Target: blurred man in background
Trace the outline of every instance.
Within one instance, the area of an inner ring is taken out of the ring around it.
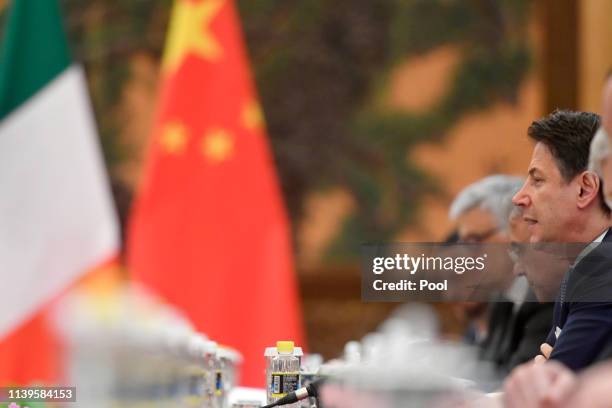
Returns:
[[[537,353],[537,346],[545,339],[550,326],[551,311],[549,306],[541,306],[536,303],[529,304],[524,302],[528,295],[526,282],[523,277],[516,277],[512,274],[513,266],[510,258],[504,255],[503,257],[498,256],[494,265],[488,263],[486,276],[496,275],[495,282],[487,282],[484,286],[490,291],[489,295],[494,302],[488,307],[480,302],[468,302],[461,304],[468,315],[472,317],[472,325],[477,334],[482,358],[493,362],[504,374],[516,365],[533,358]],[[521,220],[509,219],[513,208],[511,200],[522,184],[523,180],[519,178],[505,175],[492,175],[470,185],[460,192],[451,206],[450,218],[456,220],[459,240],[466,243],[507,244],[512,240],[523,242],[529,238]],[[543,314],[545,322],[537,324],[531,319],[542,320]],[[496,287],[500,292],[493,292]],[[475,310],[482,314],[476,315]]]
[[[602,125],[598,131],[600,142],[592,146],[592,155],[595,155],[592,160],[603,181],[603,195],[608,207],[612,208],[612,159],[610,155],[612,151],[609,146],[612,146],[612,72],[608,77],[605,84],[603,92],[602,115]]]
[[[456,221],[458,241],[468,243],[497,243],[508,242],[508,215],[511,210],[511,197],[521,184],[521,179],[500,175],[495,175],[483,179],[468,186],[459,193],[451,205],[448,217]],[[490,342],[488,335],[489,316],[486,303],[481,301],[468,301],[457,304],[459,313],[463,313],[469,321],[469,325],[465,340],[472,344],[484,345]],[[509,287],[512,280],[512,276],[507,276],[507,280],[502,286]],[[505,304],[502,308],[506,310],[511,308],[511,304]]]
[[[538,302],[530,283],[530,287],[521,303],[515,306],[515,312],[512,316],[512,320],[508,324],[508,328],[501,345],[499,354],[500,358],[498,364],[504,369],[506,374],[515,367],[535,357],[541,343],[545,340],[550,329],[554,303],[548,302]],[[522,209],[515,206],[510,216],[509,225],[511,252],[516,248],[522,248],[528,243],[530,238],[526,223],[523,219]],[[514,263],[513,276],[526,276],[523,266],[516,256],[512,256]]]

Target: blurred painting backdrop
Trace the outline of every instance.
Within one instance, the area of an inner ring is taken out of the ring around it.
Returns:
[[[603,1],[537,0],[238,0],[238,8],[291,223],[310,349],[331,357],[339,353],[343,344],[372,330],[396,304],[364,304],[360,301],[359,244],[374,241],[441,241],[453,230],[447,218],[448,204],[463,186],[492,172],[524,174],[531,149],[525,131],[532,120],[557,107],[598,111],[600,87],[607,67],[611,67],[612,3]],[[127,217],[133,193],[139,182],[156,102],[159,66],[172,1],[168,0],[61,0],[75,57],[85,65],[106,162],[112,179],[114,196],[122,221]],[[443,318],[447,334],[456,334],[461,323]],[[7,1],[0,2],[4,11]]]

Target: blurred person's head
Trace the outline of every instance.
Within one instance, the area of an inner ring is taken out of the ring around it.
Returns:
[[[464,188],[457,196],[451,206],[449,214],[451,219],[456,221],[458,234],[460,242],[486,243],[507,242],[509,238],[509,216],[513,208],[512,197],[521,186],[523,182],[522,178],[505,175],[493,175],[484,178]]]
[[[600,159],[599,167],[601,172],[600,176],[603,181],[603,196],[605,197],[608,207],[612,208],[612,156],[612,149],[609,147],[612,146],[612,71],[608,76],[604,86],[602,106],[602,125],[599,132],[603,134],[601,137],[605,136],[607,142],[605,146],[608,155],[604,158]],[[603,150],[603,142],[599,142],[599,151]]]
[[[606,132],[608,137],[612,137],[612,70],[608,75],[605,83],[603,92],[602,111],[602,125]]]
[[[512,197],[520,187],[522,183],[522,178],[505,175],[493,175],[484,178],[464,188],[457,196],[450,208],[450,218],[456,221],[459,239],[460,243],[481,244],[491,244],[508,243],[510,235],[509,224],[509,216],[513,208]],[[465,274],[461,277],[462,284],[471,291],[470,299],[485,300],[497,292],[507,290],[514,278],[512,272],[513,264],[502,245],[487,245],[487,249],[480,245],[471,245],[463,248],[461,252],[472,251],[466,255],[480,256],[483,251],[488,253],[485,270],[479,273]]]
[[[612,160],[608,158],[612,152],[610,152],[608,136],[604,128],[600,127],[597,131],[591,142],[589,154],[589,161],[588,168],[599,176],[601,185],[600,189],[603,191],[603,199],[608,208],[612,208]]]
[[[560,381],[555,384],[555,394],[565,397],[560,406],[564,408],[580,407],[599,408],[612,408],[612,392],[610,389],[610,383],[612,379],[612,365],[608,359],[591,367],[586,370],[582,371],[578,377],[571,377],[572,372],[562,366],[556,368],[555,377],[560,378],[560,372],[565,369],[564,375],[569,379],[565,381]]]
[[[523,208],[523,219],[527,222],[530,235],[530,242],[590,242],[608,223],[609,210],[605,205],[602,198],[599,177],[587,168],[590,143],[600,123],[599,116],[593,113],[565,111],[556,111],[551,114],[532,123],[528,130],[529,137],[536,142],[529,167],[528,177],[520,190],[513,198],[514,204]]]

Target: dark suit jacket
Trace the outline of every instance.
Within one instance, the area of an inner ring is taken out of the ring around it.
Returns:
[[[531,296],[525,303],[523,303],[514,317],[514,322],[511,323],[504,343],[500,346],[500,357],[498,364],[501,370],[508,373],[516,366],[533,359],[539,352],[540,345],[545,341],[550,328],[554,305],[553,303],[538,303],[532,293]]]
[[[547,339],[547,343],[554,347],[551,358],[560,361],[572,370],[579,370],[588,366],[595,361],[612,338],[612,234],[609,230],[600,245],[579,261],[575,267],[569,270],[564,279],[554,309],[553,324]]]
[[[550,330],[553,307],[553,303],[537,303],[535,296],[530,290],[525,301],[515,312],[511,302],[500,302],[492,304],[489,320],[489,334],[481,346],[481,358],[493,362],[502,376],[506,374],[518,365],[534,358],[539,352],[540,345],[545,341]]]

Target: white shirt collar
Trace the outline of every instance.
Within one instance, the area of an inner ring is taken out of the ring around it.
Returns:
[[[577,257],[575,263],[574,261],[573,266],[576,266],[580,261],[600,244],[608,232],[610,228],[607,228],[597,237],[582,250]]]
[[[593,243],[601,243],[603,239],[609,230],[609,228],[606,228],[599,236],[593,240]]]

